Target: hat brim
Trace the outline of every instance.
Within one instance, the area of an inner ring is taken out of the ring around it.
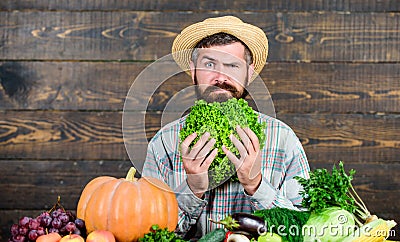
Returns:
[[[191,25],[182,30],[182,31],[175,39],[172,46],[172,54],[175,61],[183,70],[190,74],[190,63],[192,51],[199,41],[208,36],[222,32],[233,35],[247,45],[253,56],[254,72],[253,76],[251,78],[251,82],[261,72],[266,62],[268,54],[268,40],[264,32],[259,28],[253,25],[243,22],[239,19],[233,16],[223,16],[225,17],[210,18],[200,22]]]

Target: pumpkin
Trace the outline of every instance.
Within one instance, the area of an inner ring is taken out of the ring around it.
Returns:
[[[169,231],[173,231],[176,227],[178,220],[178,204],[174,193],[167,184],[155,178],[150,177],[134,178],[136,170],[132,167],[125,178],[116,178],[108,176],[102,176],[95,178],[88,183],[83,190],[79,199],[77,209],[77,217],[85,221],[87,233],[97,230],[106,230],[112,232],[118,242],[136,241],[150,231],[151,226],[156,224],[163,228],[168,228]]]

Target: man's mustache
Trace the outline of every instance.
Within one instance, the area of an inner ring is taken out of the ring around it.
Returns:
[[[204,92],[204,94],[208,94],[221,89],[229,91],[233,93],[237,93],[238,91],[235,87],[227,83],[223,82],[224,83],[218,83],[212,86],[207,87]]]

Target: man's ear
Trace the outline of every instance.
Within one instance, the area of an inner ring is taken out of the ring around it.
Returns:
[[[248,70],[248,83],[252,82],[251,81],[251,79],[255,71],[254,70],[254,63],[253,63],[249,65]]]
[[[194,81],[195,73],[195,65],[192,60],[191,62],[190,60],[189,66],[190,64],[190,68],[191,76],[193,84],[195,84],[195,79]]]

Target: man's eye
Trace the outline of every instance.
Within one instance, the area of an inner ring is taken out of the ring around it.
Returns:
[[[208,63],[205,63],[205,66],[208,68],[210,68],[214,66],[214,63],[210,62],[206,62]]]

